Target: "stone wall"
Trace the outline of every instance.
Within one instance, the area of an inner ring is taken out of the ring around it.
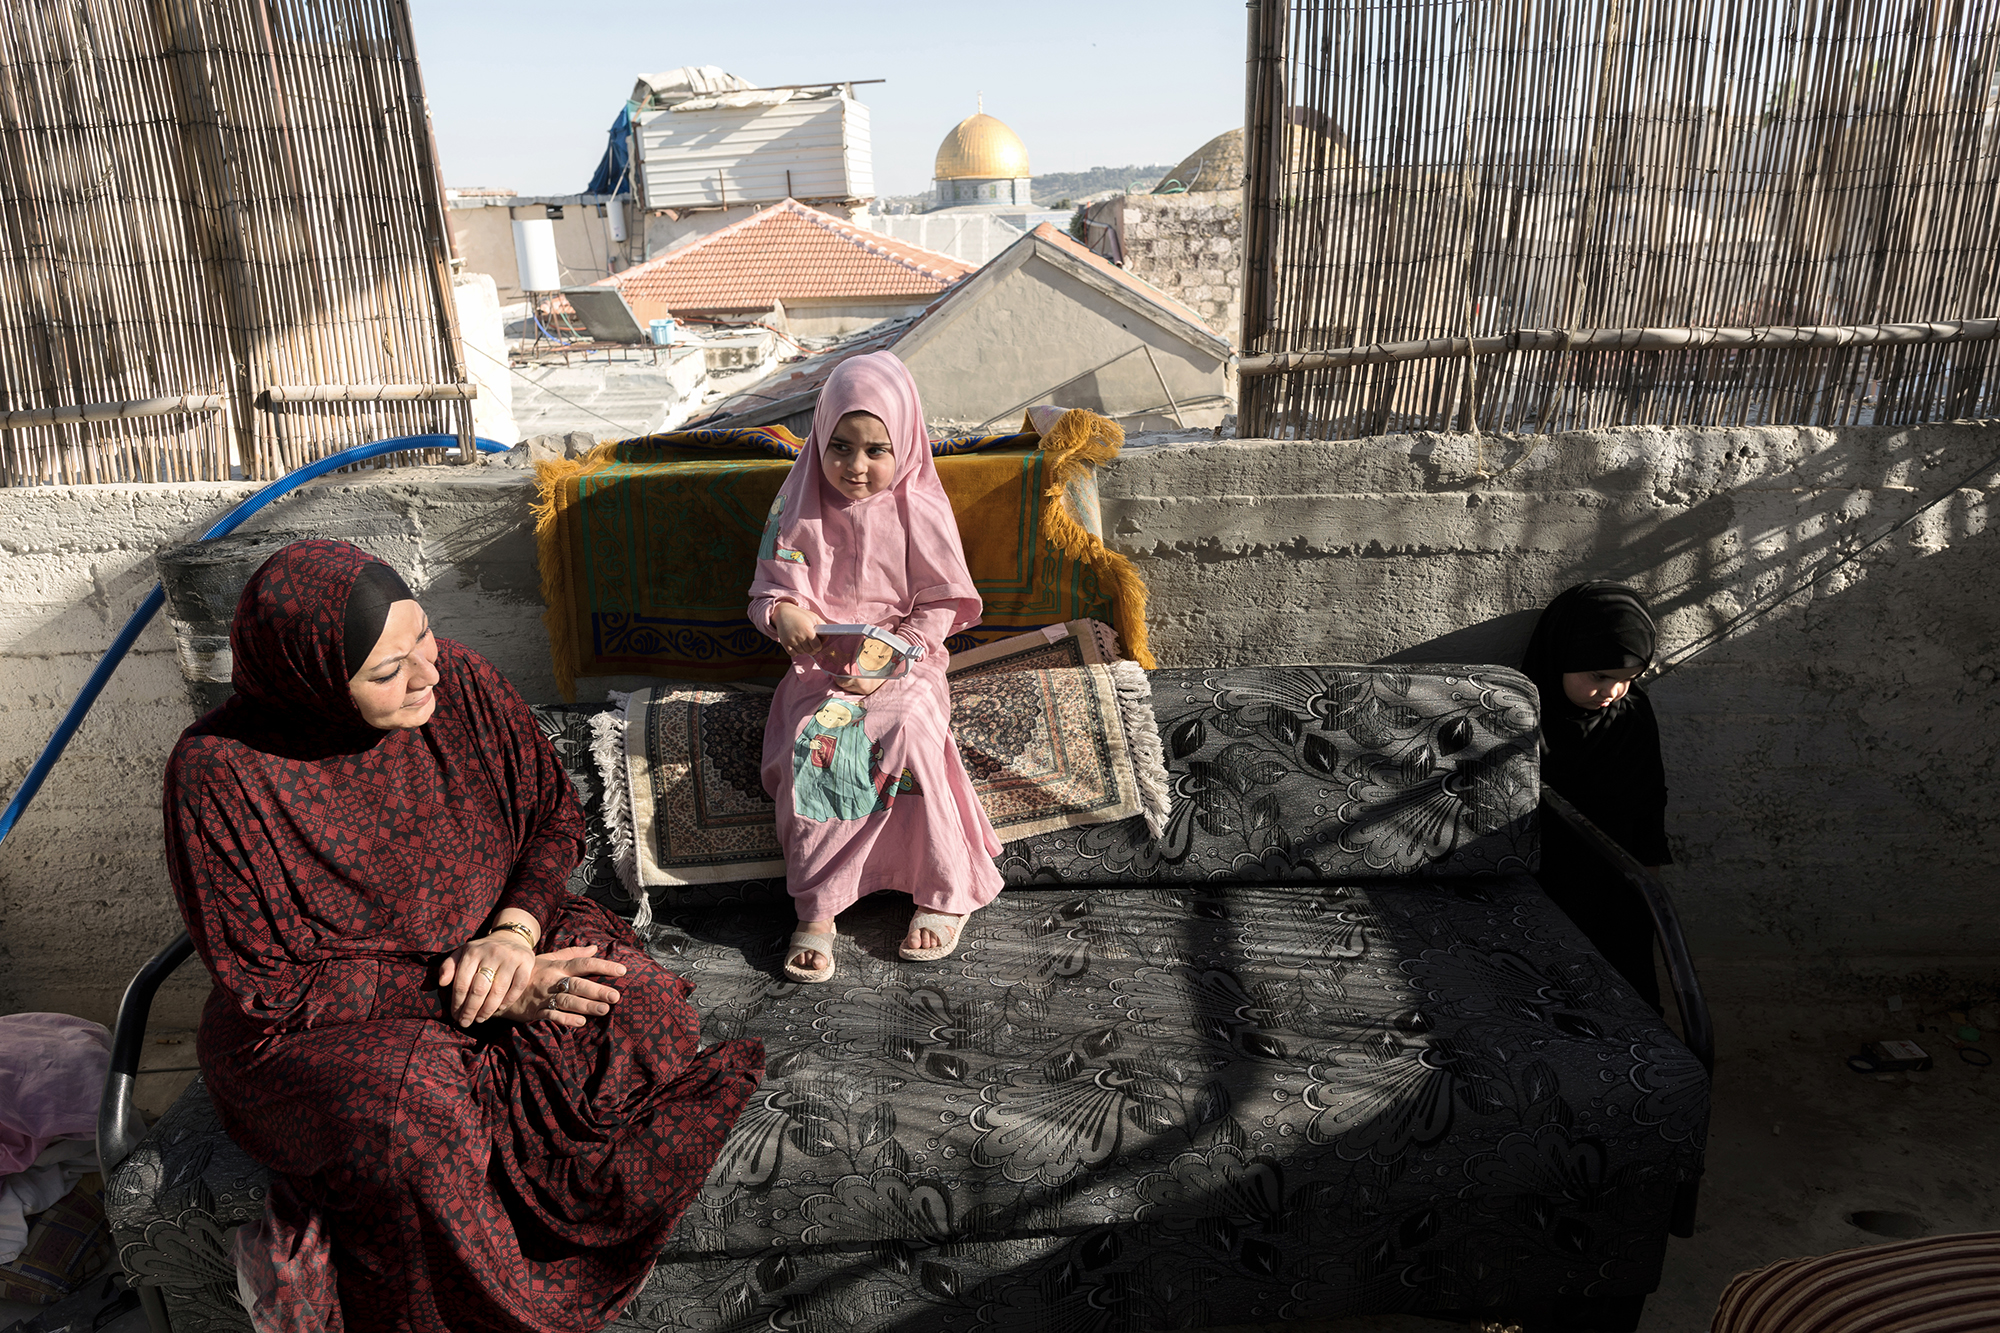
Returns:
[[[2000,793],[2000,594],[1994,578],[2000,428],[1941,424],[1907,429],[1607,431],[1522,440],[1404,436],[1345,443],[1238,442],[1129,447],[1103,478],[1106,529],[1150,582],[1153,643],[1164,664],[1401,660],[1515,661],[1539,606],[1558,589],[1591,576],[1630,578],[1656,600],[1670,652],[1824,570],[1896,522],[1909,524],[1798,598],[1752,620],[1654,685],[1672,787],[1673,886],[1710,986],[1725,993],[1813,983],[1815,992],[1897,990],[2000,972],[2000,928],[1989,907]],[[126,979],[178,927],[161,863],[158,797],[163,756],[191,715],[164,628],[155,624],[123,667],[26,818],[0,849],[0,1011],[50,1007],[108,1020]],[[250,488],[217,484],[0,490],[0,788],[15,785],[102,651],[153,581],[152,552],[197,532]],[[265,512],[250,527],[347,536],[402,567],[442,629],[486,654],[534,700],[553,698],[522,472],[493,466],[332,477]],[[187,972],[161,1004],[162,1022],[192,1022],[203,982]]]
[[[1102,239],[1104,226],[1115,229],[1117,252],[1124,269],[1194,310],[1211,330],[1234,343],[1239,335],[1241,314],[1241,193],[1233,191],[1159,195],[1149,194],[1121,196],[1086,209],[1086,221],[1093,224],[1091,246],[1100,253],[1108,253]]]

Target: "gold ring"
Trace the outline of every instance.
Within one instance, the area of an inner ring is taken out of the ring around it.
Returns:
[[[492,967],[483,967],[478,970],[478,975],[491,982],[494,978],[496,974],[496,969]]]

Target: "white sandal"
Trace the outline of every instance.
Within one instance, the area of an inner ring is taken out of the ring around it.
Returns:
[[[836,933],[832,931],[823,933],[800,930],[791,934],[783,967],[785,974],[793,980],[803,983],[822,983],[831,978],[835,971],[833,948]],[[821,956],[826,960],[822,966],[814,968],[799,967],[792,959],[802,951],[810,951]]]
[[[898,947],[901,959],[911,961],[934,961],[948,956],[956,950],[966,917],[940,913],[919,906],[910,921],[909,932],[928,929],[947,939],[944,944],[926,948],[913,948],[906,945]]]

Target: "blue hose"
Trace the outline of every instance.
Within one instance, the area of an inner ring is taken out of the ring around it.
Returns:
[[[165,602],[163,587],[156,584],[130,617],[85,684],[51,738],[0,815],[0,841],[4,841],[49,774],[125,655]],[[392,453],[432,448],[456,448],[459,442],[455,435],[430,434],[400,437],[352,447],[306,465],[278,479],[236,505],[199,537],[202,542],[226,535],[259,510],[298,487],[339,468]],[[481,452],[507,452],[508,446],[482,438],[475,441]]]

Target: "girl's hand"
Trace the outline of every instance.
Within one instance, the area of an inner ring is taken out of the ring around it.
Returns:
[[[589,1018],[607,1015],[621,994],[610,986],[587,978],[623,976],[628,969],[621,963],[596,957],[598,945],[568,947],[536,957],[530,981],[516,1000],[502,1009],[498,1015],[521,1024],[549,1019],[563,1026],[582,1027]]]
[[[533,947],[513,931],[504,931],[476,938],[461,946],[441,966],[438,985],[451,987],[450,1013],[462,1027],[491,1018],[528,988],[536,959]]]
[[[866,697],[888,683],[886,678],[836,678],[836,685],[843,691]]]
[[[793,657],[813,656],[825,646],[817,633],[817,621],[794,602],[780,602],[775,604],[770,620],[776,641]]]

